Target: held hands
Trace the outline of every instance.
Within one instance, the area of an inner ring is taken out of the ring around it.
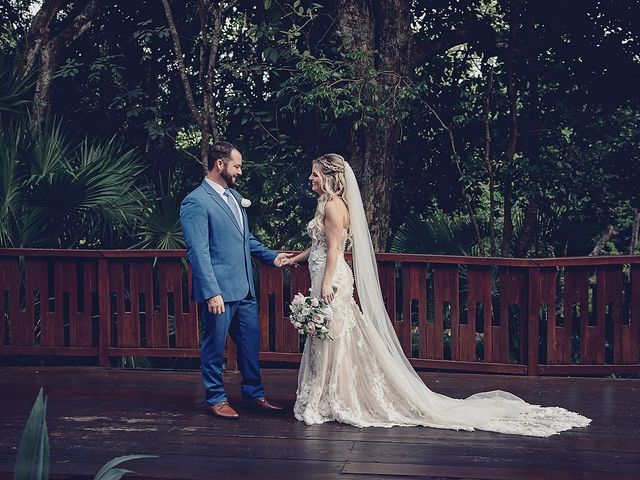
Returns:
[[[281,268],[288,265],[295,264],[291,258],[289,258],[293,256],[293,253],[284,253],[284,252],[278,254],[274,261],[274,266]]]
[[[207,307],[209,312],[215,314],[220,314],[225,312],[224,300],[221,295],[217,295],[207,300]]]

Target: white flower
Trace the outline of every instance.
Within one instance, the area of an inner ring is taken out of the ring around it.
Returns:
[[[241,205],[243,208],[247,208],[251,206],[252,202],[248,199],[246,198],[242,198],[241,201]]]
[[[311,301],[311,305],[314,307],[318,307],[319,305],[319,300],[316,298],[312,298]]]
[[[305,297],[300,293],[299,293],[295,295],[292,301],[292,305],[300,305],[304,303],[305,299]]]
[[[293,323],[293,326],[297,329],[303,328],[302,327],[302,323],[301,323],[297,321]]]

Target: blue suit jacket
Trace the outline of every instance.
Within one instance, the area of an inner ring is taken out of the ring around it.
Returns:
[[[234,190],[230,190],[238,202],[244,221],[244,234],[225,200],[204,180],[201,185],[184,198],[180,211],[180,219],[187,248],[187,254],[193,270],[192,296],[195,301],[201,302],[220,294],[225,302],[237,301],[246,298],[249,293],[255,298],[251,259],[251,254],[263,262],[273,265],[277,253],[264,246],[249,232],[247,215],[244,208],[240,207],[241,195]]]

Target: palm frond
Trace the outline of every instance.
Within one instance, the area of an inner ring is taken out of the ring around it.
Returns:
[[[179,214],[180,200],[172,197],[165,197],[156,200],[155,204],[144,220],[139,226],[138,231],[142,239],[134,248],[159,249],[181,249],[185,248],[185,244],[180,224]]]
[[[31,92],[35,84],[34,73],[30,72],[26,75],[22,76],[18,74],[15,68],[4,56],[0,56],[0,114],[19,115],[25,113],[28,105],[30,104]]]
[[[31,183],[37,182],[42,178],[56,173],[66,168],[67,159],[71,153],[71,145],[63,130],[61,120],[51,120],[47,119],[41,125],[34,127],[31,133],[32,140],[28,149],[29,165],[32,178]]]
[[[456,255],[471,255],[473,243],[469,234],[470,222],[460,217],[448,217],[443,211],[437,211],[425,219],[418,216],[410,216],[406,222],[394,235],[391,246],[391,252],[408,253],[422,253]]]
[[[0,130],[0,246],[12,246],[12,240],[15,223],[15,215],[22,201],[21,190],[22,179],[20,175],[19,167],[19,148],[25,133],[23,128],[18,124],[12,124],[7,127]]]
[[[60,121],[42,125],[28,151],[32,173],[21,188],[24,193],[24,203],[29,208],[20,215],[21,231],[16,236],[24,246],[76,247],[83,244],[106,247],[131,234],[132,226],[143,220],[147,194],[146,190],[138,186],[143,168],[133,150],[126,150],[114,139],[102,142],[85,140],[73,149],[65,138]]]

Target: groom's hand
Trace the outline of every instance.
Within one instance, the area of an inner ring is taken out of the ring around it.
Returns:
[[[209,312],[213,314],[220,314],[225,312],[224,301],[221,295],[217,295],[207,300],[207,307]]]
[[[288,264],[287,259],[288,261],[289,257],[293,256],[293,253],[284,253],[284,252],[278,254],[274,261],[274,266],[280,268]]]

